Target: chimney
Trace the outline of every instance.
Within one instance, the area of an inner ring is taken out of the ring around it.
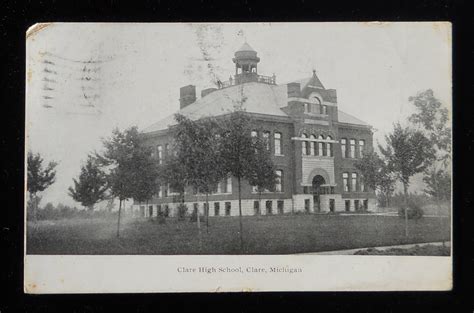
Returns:
[[[293,82],[287,84],[287,89],[288,97],[300,97],[300,83]]]
[[[194,103],[196,100],[196,89],[194,85],[186,85],[188,86],[181,87],[180,90],[180,100],[179,98],[180,104],[180,109],[182,109],[190,104]]]
[[[201,92],[201,98],[202,98],[211,93],[215,91],[216,90],[218,89],[216,88],[206,88],[208,89],[203,89]]]

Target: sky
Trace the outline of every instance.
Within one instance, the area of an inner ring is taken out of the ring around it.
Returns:
[[[451,62],[451,29],[449,23],[286,23],[200,24],[176,23],[160,24],[116,23],[54,23],[28,35],[26,51],[26,109],[27,148],[42,155],[46,161],[54,160],[58,162],[56,182],[43,193],[43,204],[49,202],[80,206],[68,196],[67,190],[91,151],[100,151],[102,138],[109,137],[113,128],[123,129],[135,125],[142,129],[179,110],[179,88],[189,84],[195,84],[198,96],[203,88],[215,87],[215,80],[226,81],[235,71],[232,59],[236,50],[246,41],[257,51],[260,58],[258,73],[264,75],[276,75],[277,83],[284,83],[311,76],[313,68],[326,88],[337,89],[339,109],[355,116],[374,126],[374,141],[383,143],[384,135],[390,131],[394,122],[404,123],[413,109],[407,98],[430,88],[448,109],[452,107]],[[419,183],[415,180],[411,190],[421,189]]]

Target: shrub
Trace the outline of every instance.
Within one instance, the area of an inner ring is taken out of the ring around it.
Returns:
[[[188,208],[184,203],[181,203],[177,206],[178,220],[184,220],[187,214]]]
[[[419,201],[410,200],[408,201],[407,218],[410,219],[419,219],[423,217],[424,212],[421,207],[420,203],[417,202]],[[405,218],[405,206],[403,206],[399,208],[398,213],[399,217],[404,218]]]

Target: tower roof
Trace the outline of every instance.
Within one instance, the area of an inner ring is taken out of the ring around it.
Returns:
[[[246,51],[256,52],[246,41],[241,47],[241,48],[237,50],[237,52],[241,52]]]

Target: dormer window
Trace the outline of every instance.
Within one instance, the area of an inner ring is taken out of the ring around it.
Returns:
[[[313,93],[307,98],[313,102],[316,102],[317,104],[321,104],[321,99],[319,95],[320,94]]]

